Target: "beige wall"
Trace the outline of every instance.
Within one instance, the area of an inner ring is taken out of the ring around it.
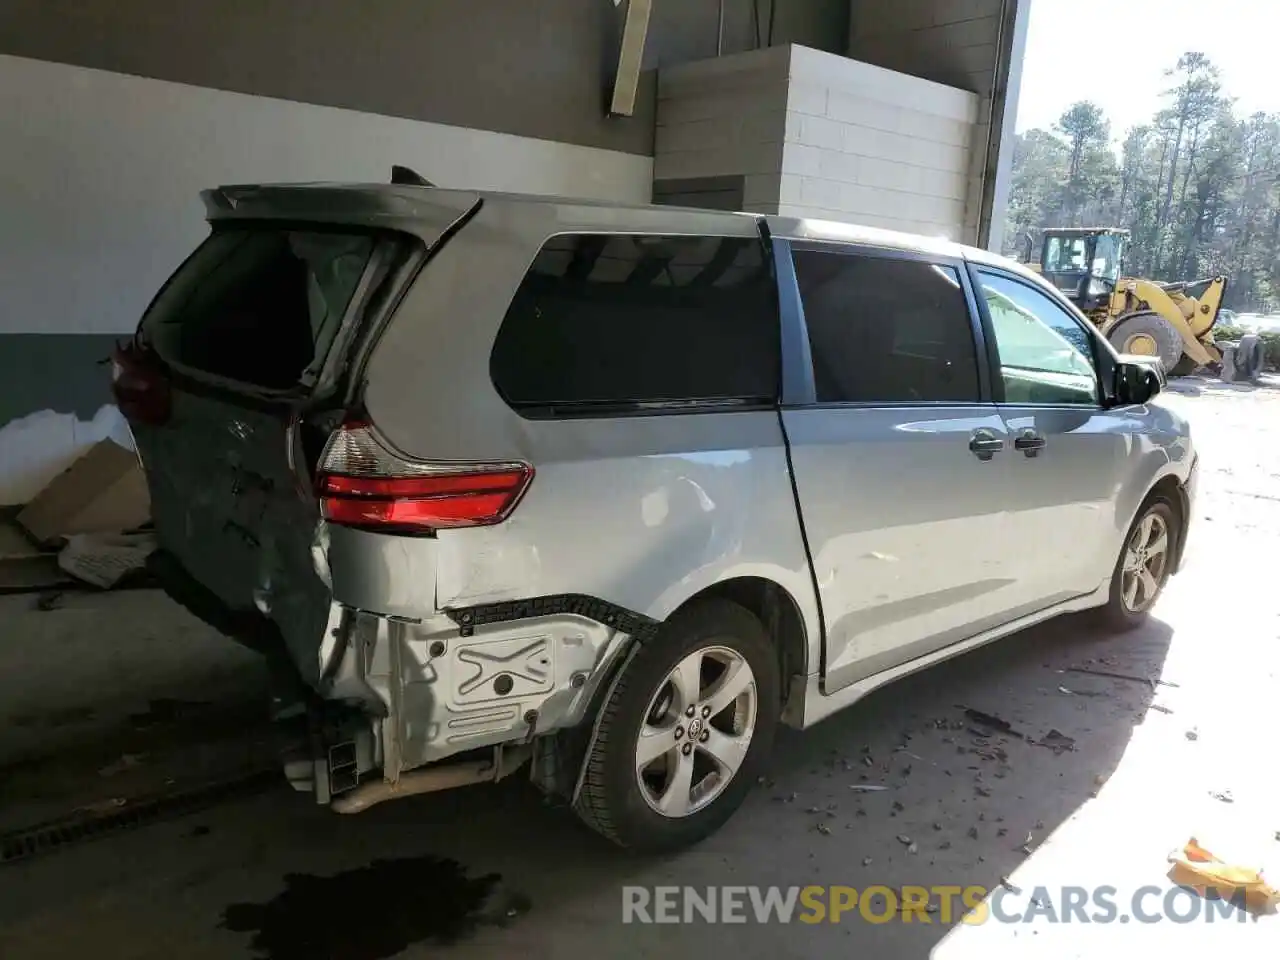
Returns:
[[[745,210],[839,220],[960,240],[965,238],[965,202],[979,101],[975,94],[802,46],[788,46],[673,67],[660,71],[654,184],[689,182],[729,176],[742,177]]]
[[[969,241],[1000,249],[1002,218],[998,213],[1008,200],[1009,145],[1015,120],[1026,27],[1032,0],[850,0],[849,56],[978,94],[979,110],[966,194],[965,228]]]

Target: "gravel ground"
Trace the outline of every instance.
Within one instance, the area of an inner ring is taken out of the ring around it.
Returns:
[[[101,955],[116,958],[320,958],[571,956],[650,957],[728,950],[743,958],[826,957],[855,950],[886,957],[1117,956],[1128,950],[1223,950],[1276,955],[1280,918],[1205,917],[1202,902],[1180,893],[1170,909],[1192,921],[1125,922],[1135,892],[1153,886],[1143,909],[1158,913],[1168,889],[1166,855],[1195,835],[1210,849],[1256,867],[1280,859],[1280,792],[1268,763],[1276,702],[1280,608],[1269,590],[1280,531],[1280,383],[1240,389],[1211,381],[1182,380],[1160,400],[1192,416],[1204,474],[1186,571],[1174,581],[1147,628],[1117,643],[1072,618],[1029,631],[899,683],[803,734],[783,733],[769,776],[721,834],[681,856],[649,861],[620,855],[518,781],[387,804],[353,819],[338,818],[283,790],[0,869],[0,956],[27,959]],[[939,910],[872,923],[852,911],[835,924],[622,924],[624,885],[847,885],[1002,886],[1002,915],[1039,914],[1024,921],[960,925]],[[1115,920],[1085,923],[1057,916],[1066,887],[1114,888]],[[996,733],[965,716],[959,704],[1005,718],[1017,735]],[[1074,747],[1058,752],[1037,743],[1054,730]],[[1096,671],[1153,678],[1155,683],[1101,676]]]

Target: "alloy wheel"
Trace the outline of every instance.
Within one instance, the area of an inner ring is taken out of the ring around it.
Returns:
[[[728,647],[712,646],[693,651],[678,662],[652,696],[636,742],[635,765],[640,792],[652,810],[672,819],[690,816],[709,805],[724,791],[747,755],[754,729],[758,705],[756,679],[745,657]]]
[[[1121,598],[1125,609],[1131,613],[1143,613],[1153,605],[1163,585],[1170,555],[1169,528],[1164,518],[1154,511],[1145,516],[1134,531],[1125,549],[1121,579]]]

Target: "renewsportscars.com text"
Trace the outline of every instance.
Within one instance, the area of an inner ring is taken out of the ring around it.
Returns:
[[[1242,900],[1206,898],[1185,887],[1144,886],[1123,895],[1115,886],[1035,888],[1025,897],[1001,886],[992,891],[980,886],[943,885],[890,887],[876,885],[865,887],[808,885],[787,887],[729,886],[710,887],[626,886],[622,888],[623,923],[667,924],[698,923],[816,924],[849,922],[950,924],[956,922],[977,925],[993,921],[1000,923],[1191,923],[1249,919]]]

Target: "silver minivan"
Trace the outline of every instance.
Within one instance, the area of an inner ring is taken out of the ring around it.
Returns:
[[[626,848],[667,849],[702,839],[730,816],[762,772],[778,722],[803,729],[894,679],[1064,612],[1091,609],[1114,629],[1141,623],[1182,558],[1197,471],[1187,423],[1150,399],[1163,385],[1159,370],[1120,357],[1054,288],[1010,261],[948,242],[811,220],[390,185],[227,186],[204,194],[212,232],[155,297],[132,341],[116,353],[114,387],[147,473],[159,546],[151,565],[172,597],[230,636],[261,651],[273,670],[288,780],[338,811],[524,771],[541,790],[566,799],[589,825]]]

